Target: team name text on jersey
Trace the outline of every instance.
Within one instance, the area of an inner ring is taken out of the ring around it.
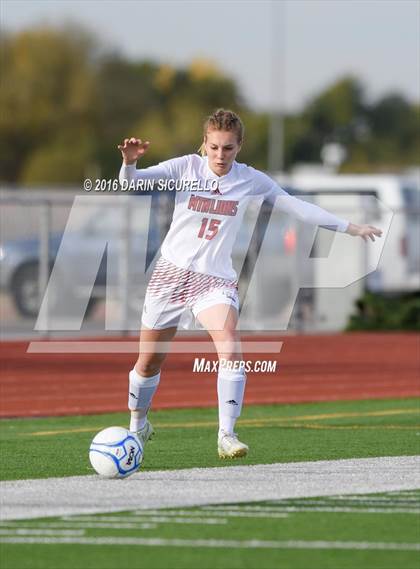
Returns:
[[[238,201],[228,200],[224,200],[207,198],[199,196],[191,196],[188,205],[188,209],[198,212],[205,213],[224,215],[229,216],[236,216],[238,207]]]

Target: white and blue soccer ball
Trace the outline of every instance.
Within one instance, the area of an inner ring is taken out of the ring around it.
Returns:
[[[107,478],[124,478],[129,476],[138,470],[141,464],[143,457],[143,449],[141,443],[135,434],[122,427],[109,427],[99,432],[92,441],[89,451],[89,458],[92,465],[96,472],[100,475]]]

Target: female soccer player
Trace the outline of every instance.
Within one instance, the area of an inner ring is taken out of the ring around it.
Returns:
[[[168,345],[175,335],[181,315],[186,308],[191,309],[197,320],[209,333],[214,343],[220,362],[241,362],[240,338],[237,329],[239,303],[237,289],[237,277],[232,267],[231,254],[233,245],[248,203],[253,199],[263,198],[272,202],[282,210],[306,222],[374,241],[382,232],[373,226],[353,224],[314,205],[291,196],[265,174],[235,160],[244,139],[244,129],[239,117],[231,111],[219,109],[205,120],[201,156],[193,154],[175,158],[145,169],[136,169],[136,163],[147,151],[150,142],[134,138],[125,139],[123,144],[118,146],[123,156],[120,178],[120,184],[134,183],[138,180],[157,180],[183,184],[186,191],[177,191],[172,223],[161,248],[161,256],[156,265],[147,289],[142,317],[139,357],[129,376],[129,409],[131,413],[130,430],[136,432],[144,446],[154,432],[147,415],[160,380],[160,369],[166,355]],[[217,384],[219,412],[218,451],[220,458],[233,458],[245,456],[249,450],[247,445],[239,441],[233,427],[241,412],[246,379],[244,370],[233,371],[233,365],[219,365]]]

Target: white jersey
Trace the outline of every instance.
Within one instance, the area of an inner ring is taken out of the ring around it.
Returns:
[[[347,229],[349,222],[334,215],[317,206],[291,196],[279,186],[267,175],[249,166],[234,161],[229,172],[223,176],[216,176],[209,167],[207,158],[194,154],[172,159],[144,169],[136,169],[136,165],[123,165],[120,172],[120,183],[125,184],[139,180],[154,180],[163,185],[164,180],[177,182],[178,186],[183,185],[186,191],[176,191],[175,205],[172,223],[161,248],[162,256],[177,267],[230,280],[237,279],[231,258],[233,246],[245,212],[250,201],[254,199],[266,199],[283,211],[305,222],[343,232]]]

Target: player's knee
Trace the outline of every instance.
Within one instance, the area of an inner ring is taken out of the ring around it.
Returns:
[[[237,360],[240,356],[240,343],[238,339],[233,335],[231,336],[226,336],[224,339],[217,343],[217,350],[219,359],[223,359],[231,361]]]
[[[150,377],[159,373],[161,366],[162,362],[162,358],[158,358],[142,359],[140,358],[135,365],[135,369],[138,374],[143,377]]]

